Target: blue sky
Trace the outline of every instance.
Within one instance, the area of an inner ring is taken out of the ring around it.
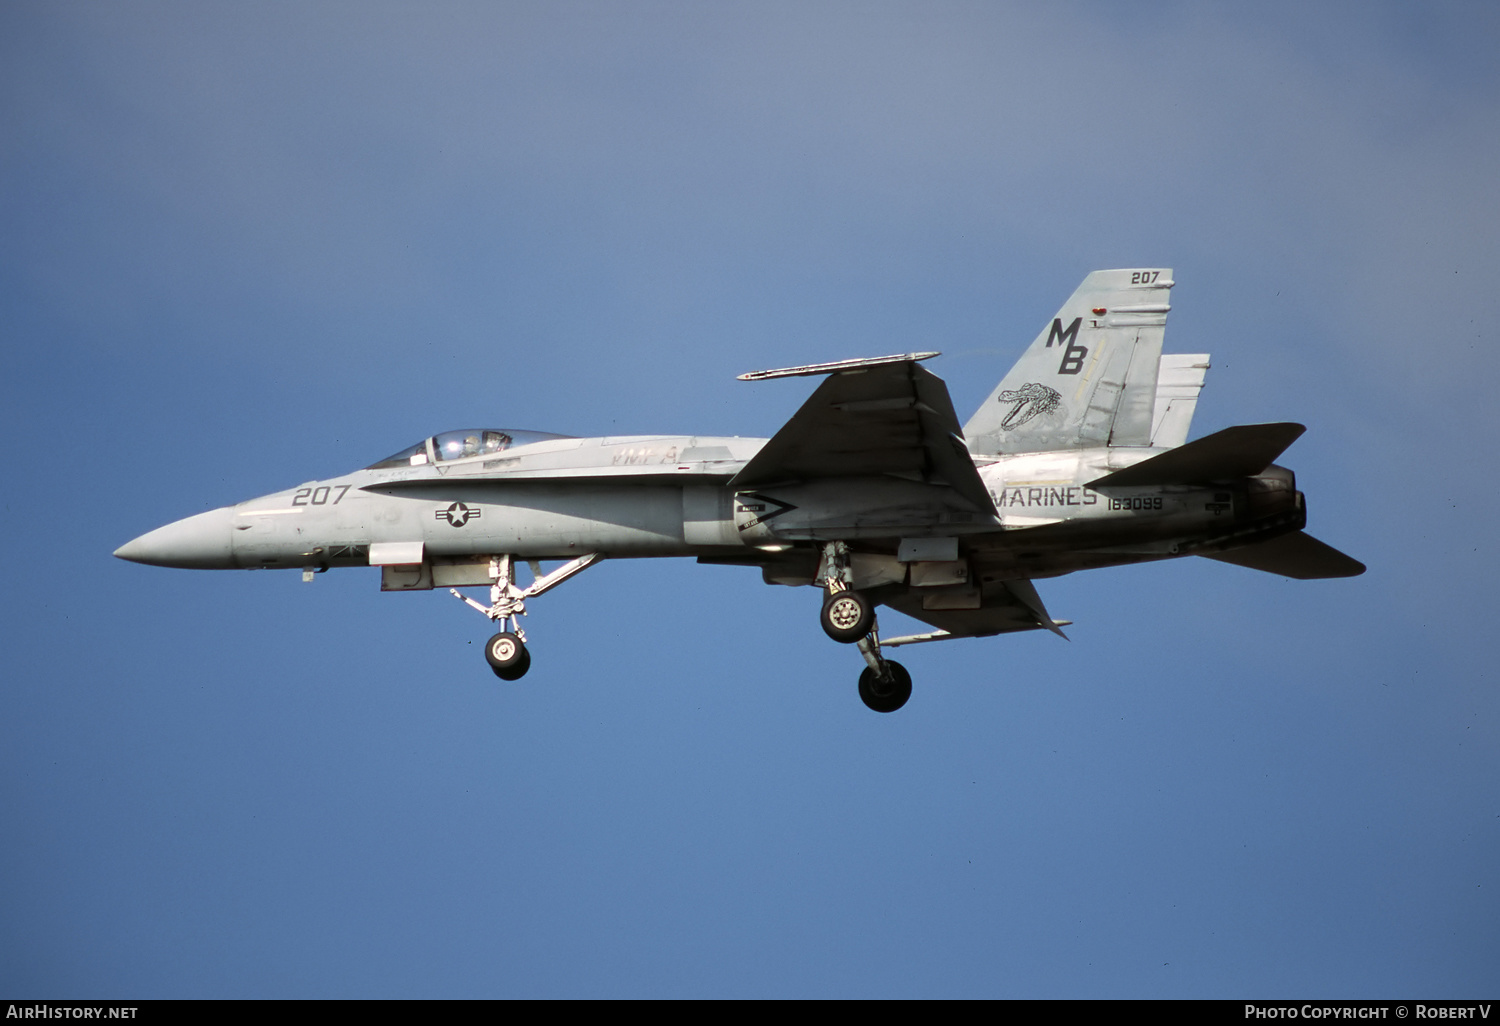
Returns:
[[[1494,692],[1497,358],[1489,307],[1500,288],[1500,19],[1489,4],[736,4],[81,4],[10,1],[0,8],[0,409],[11,453],[3,504],[11,583],[0,599],[7,666],[0,700],[0,992],[48,997],[338,996],[1479,997],[1500,984],[1500,703]],[[966,416],[1091,268],[1175,267],[1167,350],[1214,354],[1194,435],[1239,423],[1297,419],[1310,430],[1284,457],[1309,497],[1310,532],[1370,564],[1358,579],[1300,583],[1196,559],[1041,582],[1073,641],[1027,635],[906,649],[917,692],[899,715],[869,714],[854,695],[859,660],[816,627],[816,592],[764,587],[755,572],[674,561],[606,562],[532,605],[533,671],[507,686],[482,665],[487,622],[442,594],[380,595],[374,571],[219,573],[150,569],[110,558],[118,544],[172,519],[366,464],[438,430],[484,424],[566,432],[772,434],[808,394],[807,380],[741,384],[737,372],[925,348]]]

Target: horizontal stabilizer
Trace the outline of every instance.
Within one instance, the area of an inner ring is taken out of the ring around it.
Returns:
[[[1302,531],[1276,537],[1272,540],[1220,553],[1202,554],[1207,558],[1300,580],[1358,576],[1366,571],[1365,565]]]
[[[1090,482],[1089,488],[1186,484],[1253,476],[1264,470],[1307,429],[1302,425],[1291,422],[1229,427]]]

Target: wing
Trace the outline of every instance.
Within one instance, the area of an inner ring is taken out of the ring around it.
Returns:
[[[802,407],[731,480],[731,487],[739,489],[829,478],[887,476],[951,489],[967,508],[992,515],[995,509],[969,454],[944,381],[916,364],[935,352],[802,367],[741,376],[748,380],[825,373],[829,375]]]
[[[880,598],[883,604],[938,628],[940,633],[883,639],[882,645],[891,646],[960,637],[978,637],[1029,630],[1046,629],[1066,638],[1060,628],[1070,622],[1053,620],[1045,608],[1032,582],[1024,578],[984,586],[983,592],[958,590],[930,590],[925,596],[917,589]]]

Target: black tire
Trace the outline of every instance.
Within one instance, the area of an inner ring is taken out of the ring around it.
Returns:
[[[856,643],[869,634],[874,622],[875,614],[873,605],[860,593],[846,590],[831,595],[825,600],[820,617],[821,626],[827,635],[834,641],[846,644]]]
[[[485,656],[491,667],[497,671],[512,669],[527,659],[528,654],[522,640],[513,632],[505,631],[495,635],[488,640],[485,647]]]
[[[531,658],[529,650],[522,648],[523,658],[515,664],[507,668],[491,667],[496,676],[503,680],[512,681],[518,680],[526,674],[531,664]]]
[[[912,693],[911,676],[901,664],[890,660],[885,660],[891,676],[889,681],[882,681],[868,666],[861,674],[858,687],[860,698],[871,710],[882,713],[894,712],[905,705]]]

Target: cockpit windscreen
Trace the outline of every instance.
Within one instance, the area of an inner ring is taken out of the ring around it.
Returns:
[[[567,438],[572,436],[517,429],[462,429],[442,433],[427,439],[372,465],[368,469],[384,469],[397,467],[425,465],[437,461],[449,461],[496,454],[510,448],[546,440]]]

